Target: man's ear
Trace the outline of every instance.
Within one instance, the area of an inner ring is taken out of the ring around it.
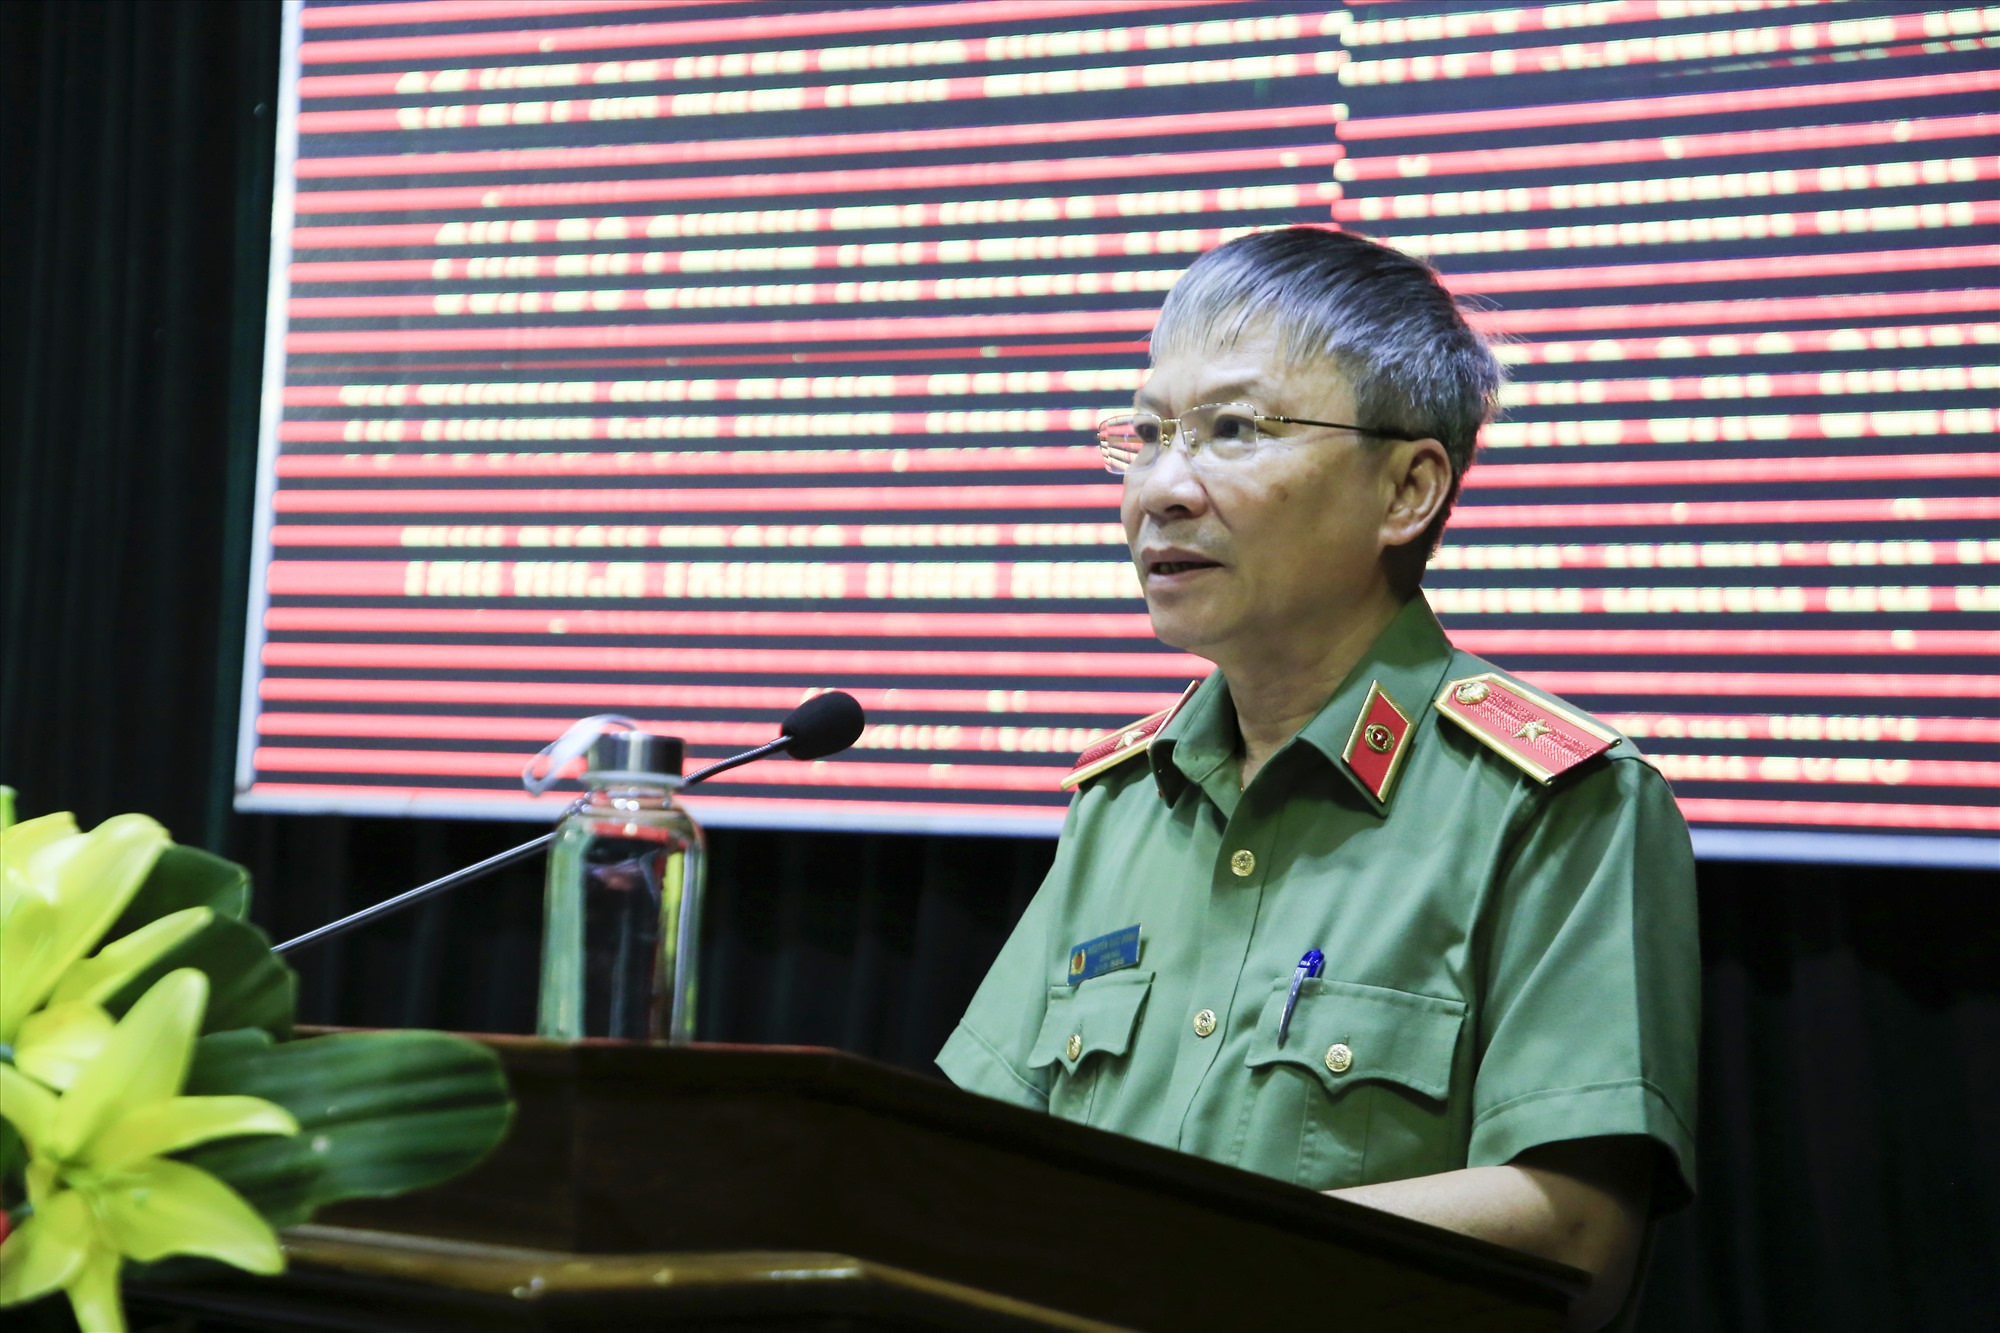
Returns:
[[[1442,511],[1451,494],[1452,477],[1449,456],[1440,441],[1429,439],[1397,443],[1384,460],[1391,489],[1379,536],[1384,547],[1404,546],[1420,537]]]

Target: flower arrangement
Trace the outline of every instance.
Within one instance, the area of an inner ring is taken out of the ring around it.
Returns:
[[[474,1042],[430,1031],[343,1033],[293,1040],[296,979],[247,919],[249,876],[234,863],[172,843],[165,829],[144,815],[119,815],[84,834],[68,813],[15,822],[12,791],[0,786],[0,1245],[0,1308],[65,1293],[82,1330],[123,1333],[121,1282],[130,1267],[186,1255],[266,1274],[284,1269],[277,1231],[340,1199],[397,1194],[452,1177],[473,1165],[503,1138],[513,1114],[504,1079],[493,1053]]]

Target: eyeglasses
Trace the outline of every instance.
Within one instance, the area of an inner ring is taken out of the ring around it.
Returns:
[[[1204,455],[1216,463],[1235,463],[1249,458],[1266,437],[1260,428],[1267,423],[1315,426],[1410,442],[1423,437],[1346,424],[1264,414],[1244,403],[1206,404],[1189,409],[1177,418],[1163,418],[1151,412],[1135,412],[1100,420],[1096,431],[1099,451],[1107,471],[1116,475],[1151,467],[1176,438],[1184,438],[1191,463]]]

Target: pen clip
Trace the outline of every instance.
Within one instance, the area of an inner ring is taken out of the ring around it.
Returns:
[[[1277,1040],[1280,1047],[1285,1043],[1302,984],[1307,978],[1320,976],[1325,955],[1318,949],[1310,949],[1301,958],[1296,966],[1281,1017]]]

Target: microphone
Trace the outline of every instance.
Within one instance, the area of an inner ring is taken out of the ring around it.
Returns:
[[[780,725],[780,735],[770,742],[697,771],[680,785],[683,790],[712,776],[782,751],[800,760],[818,759],[843,751],[859,739],[866,721],[862,706],[848,693],[834,691],[812,697],[789,713]],[[271,947],[273,953],[281,954],[330,938],[492,873],[544,850],[557,836],[552,832]]]
[[[794,710],[781,725],[781,735],[791,740],[786,748],[793,758],[801,760],[819,759],[847,749],[860,738],[865,724],[865,713],[857,701],[845,692],[833,691],[813,697]]]

